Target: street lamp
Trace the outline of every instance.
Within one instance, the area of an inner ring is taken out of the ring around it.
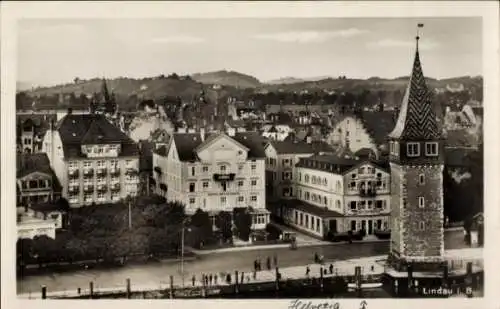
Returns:
[[[181,273],[182,283],[182,287],[184,287],[184,251],[185,233],[185,225],[188,221],[189,223],[189,217],[184,219],[183,219],[182,223],[181,236]],[[190,231],[189,227],[188,229],[188,233]]]

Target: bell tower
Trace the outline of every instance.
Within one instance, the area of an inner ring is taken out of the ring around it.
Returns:
[[[421,65],[418,45],[420,37],[417,32],[416,43],[416,49],[411,74],[399,112],[395,127],[389,136],[391,177],[391,241],[388,262],[390,266],[397,271],[407,271],[410,264],[412,270],[421,271],[437,271],[442,267],[444,254],[443,205],[443,185],[444,151],[443,135],[432,104],[432,93],[427,87]],[[418,24],[419,28],[424,25]]]

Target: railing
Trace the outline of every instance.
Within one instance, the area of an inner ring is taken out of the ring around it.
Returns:
[[[110,168],[110,174],[112,175],[116,175],[120,174],[120,169],[115,167],[111,167],[113,168]]]
[[[94,186],[92,185],[88,185],[90,186],[85,186],[84,188],[84,192],[88,192],[87,193],[95,191],[94,190]]]
[[[94,174],[94,170],[91,168],[89,169],[84,169],[83,174],[86,176],[92,175]]]
[[[97,171],[97,175],[102,176],[107,174],[107,169],[105,168],[99,168]]]
[[[138,171],[136,169],[132,168],[128,168],[126,171],[126,174],[129,175],[133,176],[134,175],[138,175]]]
[[[110,191],[119,191],[120,189],[120,184],[117,183],[117,184],[112,185],[110,189],[112,190]]]
[[[375,189],[373,188],[369,189],[360,189],[359,191],[359,195],[363,197],[373,197],[377,195],[377,193]]]
[[[75,169],[76,170],[69,170],[68,173],[71,179],[72,178],[78,178],[79,176],[79,170]]]
[[[98,185],[97,189],[99,192],[103,192],[107,191],[107,186],[105,185]]]

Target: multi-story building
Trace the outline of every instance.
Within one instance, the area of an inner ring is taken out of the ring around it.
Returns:
[[[439,125],[433,108],[431,92],[428,88],[422,70],[418,48],[418,35],[417,38],[417,47],[409,82],[401,106],[401,111],[393,131],[389,134],[390,144],[391,188],[392,195],[391,204],[393,208],[391,215],[391,242],[388,263],[398,271],[405,271],[410,263],[414,271],[441,271],[444,260],[444,224],[443,187],[444,153],[443,133]]]
[[[17,168],[16,172],[17,184],[17,204],[20,206],[28,206],[57,200],[61,194],[61,186],[53,170],[51,169],[49,159],[45,153],[38,153],[34,154],[19,154],[17,160]]]
[[[254,218],[253,229],[262,229],[269,221],[269,213],[266,209],[265,182],[265,163],[264,140],[257,132],[246,132],[230,129],[226,132],[206,132],[202,128],[199,132],[183,133],[175,132],[166,146],[161,146],[153,152],[153,174],[156,185],[157,192],[172,201],[178,201],[184,204],[188,214],[194,213],[198,208],[209,213],[214,218],[219,211],[231,211],[237,207],[251,207],[251,212]]]
[[[333,152],[333,148],[324,142],[321,148],[315,143],[302,141],[296,140],[279,141],[275,140],[269,141],[265,147],[266,159],[266,190],[268,201],[275,201],[281,199],[288,199],[294,196],[293,182],[295,166],[299,161],[300,158],[308,157],[318,153]]]
[[[56,120],[56,115],[48,113],[42,114],[39,113],[35,114],[36,113],[30,114],[25,113],[16,115],[16,119],[17,123],[16,127],[17,135],[17,142],[19,150],[24,153],[36,153],[41,151],[42,147],[42,143],[43,137],[46,131],[49,127],[49,122]]]
[[[330,233],[344,233],[364,230],[368,236],[379,230],[387,230],[390,212],[390,179],[387,165],[382,162],[344,158],[333,155],[315,155],[305,158],[301,158],[296,166],[295,183],[296,199],[289,201],[282,201],[282,205],[277,211],[277,215],[282,217],[286,223],[314,236],[319,237],[325,237]]]
[[[139,150],[137,144],[106,119],[104,115],[95,114],[75,115],[69,113],[48,131],[44,138],[43,147],[62,186],[62,196],[67,198],[72,208],[86,205],[117,202],[126,197],[137,195],[138,189]]]

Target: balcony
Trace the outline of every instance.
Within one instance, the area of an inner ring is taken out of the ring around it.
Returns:
[[[111,191],[116,192],[116,191],[120,191],[120,185],[121,184],[117,183],[110,186]]]
[[[80,190],[79,186],[70,186],[68,190],[68,192],[72,194],[76,194],[79,193],[79,188]]]
[[[375,188],[369,188],[367,189],[360,189],[359,191],[359,195],[362,197],[374,197],[378,194],[377,193]]]
[[[126,171],[126,175],[132,176],[136,176],[138,175],[138,171],[136,169],[132,168],[128,168]]]
[[[105,168],[98,168],[96,174],[99,176],[105,176],[107,173],[107,169]]]
[[[83,174],[85,176],[93,176],[94,174],[94,170],[91,168],[86,168],[88,169],[84,169]]]
[[[88,185],[84,186],[84,192],[86,193],[90,193],[94,191],[94,186],[92,185]]]
[[[116,167],[112,167],[111,169],[110,167],[110,175],[115,176],[120,174],[120,169]]]
[[[68,173],[70,179],[74,179],[79,177],[79,170],[77,169],[72,169],[74,170],[69,170]]]
[[[107,186],[105,185],[98,185],[97,187],[97,191],[100,192],[106,192],[107,190]]]

